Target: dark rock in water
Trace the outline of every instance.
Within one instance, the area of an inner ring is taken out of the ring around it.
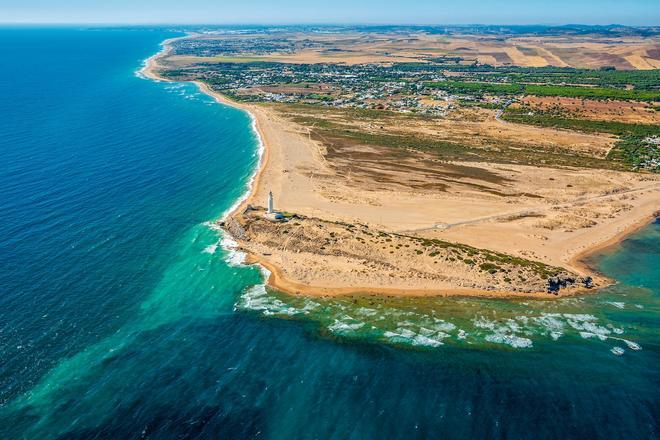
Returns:
[[[547,291],[550,293],[556,293],[563,288],[574,286],[580,284],[586,288],[593,288],[593,280],[591,276],[583,277],[577,277],[571,274],[567,273],[563,273],[556,276],[549,278],[547,282]]]
[[[575,277],[569,274],[559,274],[559,275],[549,278],[547,284],[547,291],[551,293],[556,293],[562,288],[568,287],[574,285],[576,281]]]
[[[551,277],[550,279],[549,277],[547,284],[547,288],[548,292],[557,292],[561,288],[559,278],[557,277]]]

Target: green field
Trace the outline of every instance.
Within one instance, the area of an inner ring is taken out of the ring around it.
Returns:
[[[569,86],[504,83],[458,81],[443,81],[441,82],[425,82],[426,87],[445,90],[456,93],[475,94],[503,94],[507,95],[526,94],[540,96],[554,96],[595,99],[614,99],[623,100],[660,101],[660,90],[641,90],[606,87]]]

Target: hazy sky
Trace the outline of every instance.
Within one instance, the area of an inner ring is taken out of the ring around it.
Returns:
[[[231,0],[0,0],[0,22],[65,23],[246,23],[359,23],[370,24],[391,23],[414,24],[565,24],[569,23],[602,24],[660,25],[660,0],[418,0]]]

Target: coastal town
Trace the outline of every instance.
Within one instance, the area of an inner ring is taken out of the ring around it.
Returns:
[[[415,38],[430,45],[428,38],[403,34],[369,36],[339,33],[332,39],[327,34],[303,34],[299,30],[270,34],[256,34],[205,32],[173,42],[163,75],[173,80],[199,80],[236,102],[299,105],[339,110],[346,109],[392,112],[430,118],[460,117],[465,109],[482,109],[494,111],[498,120],[587,132],[612,133],[622,141],[610,153],[611,159],[628,161],[632,168],[659,171],[660,149],[651,140],[657,135],[660,74],[658,69],[620,69],[633,66],[624,58],[599,58],[592,68],[569,67],[548,56],[547,65],[542,67],[518,66],[511,57],[518,53],[522,59],[537,62],[538,56],[524,58],[523,54],[549,52],[548,47],[524,47],[517,36],[515,48],[505,47],[494,55],[459,56],[417,47]],[[465,45],[493,45],[493,38],[461,37]],[[579,113],[595,105],[600,105],[599,115]],[[530,104],[529,97],[541,99],[543,103]],[[609,115],[611,124],[597,119]],[[580,101],[580,107],[572,108],[572,101]],[[651,67],[654,62],[650,57],[646,63]],[[495,65],[486,63],[491,57]]]

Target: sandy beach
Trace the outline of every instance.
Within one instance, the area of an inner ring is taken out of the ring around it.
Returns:
[[[342,158],[332,158],[323,143],[313,139],[308,129],[289,120],[270,105],[234,103],[202,82],[196,82],[200,90],[225,104],[244,110],[252,116],[265,150],[248,196],[228,217],[239,218],[248,206],[264,207],[270,190],[275,196],[276,209],[311,219],[333,222],[362,225],[380,233],[462,244],[544,263],[583,277],[593,277],[595,288],[587,289],[579,287],[548,293],[541,289],[529,291],[522,275],[511,283],[521,288],[507,289],[507,276],[490,276],[471,266],[457,264],[447,255],[442,266],[425,255],[410,254],[403,244],[388,250],[379,244],[377,261],[390,269],[382,271],[376,269],[364,270],[376,247],[358,248],[347,242],[334,244],[335,255],[320,254],[291,245],[290,235],[274,241],[272,230],[262,236],[236,237],[242,250],[248,253],[250,262],[261,264],[270,271],[269,286],[295,294],[322,295],[373,294],[419,296],[443,295],[552,298],[594,291],[611,283],[584,263],[586,257],[620,241],[652,220],[660,208],[660,179],[653,175],[591,169],[548,169],[534,166],[469,163],[498,183],[499,195],[476,190],[462,181],[441,191],[426,190],[399,184],[368,179],[362,174],[359,160],[349,164],[348,173],[340,171]],[[169,53],[168,39],[160,53],[148,59],[142,72],[149,79],[166,80],[158,75],[159,61]],[[280,232],[294,235],[312,223],[303,221],[297,229]],[[350,154],[370,154],[368,146]],[[465,166],[457,163],[441,165],[447,168]],[[409,180],[411,171],[397,177]],[[390,176],[398,172],[387,170]]]

